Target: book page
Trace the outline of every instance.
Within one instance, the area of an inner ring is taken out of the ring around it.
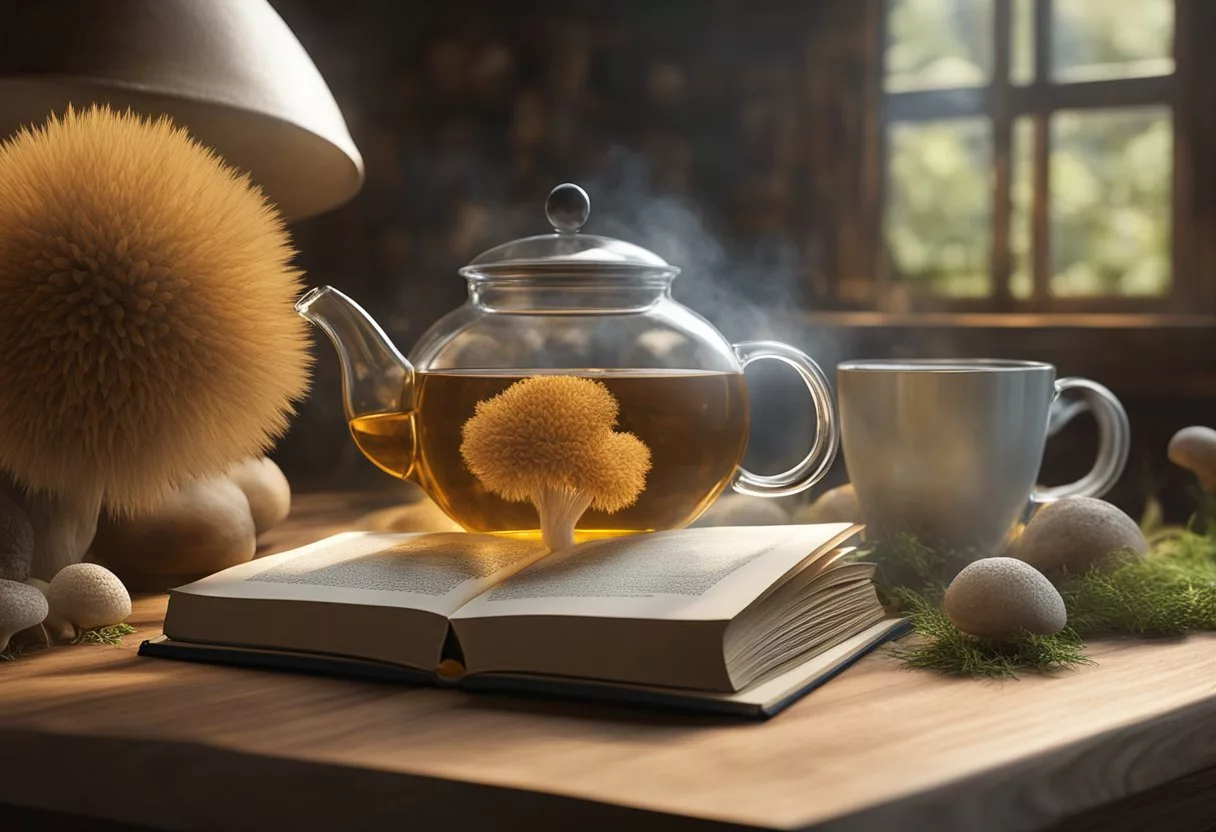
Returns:
[[[448,615],[468,601],[546,554],[542,544],[486,535],[458,533],[422,534],[353,532],[335,536],[295,550],[262,558],[221,572],[174,591],[237,598],[294,600],[410,608]]]
[[[846,523],[732,528],[716,527],[654,533],[588,542],[551,555],[504,580],[455,614],[453,619],[513,615],[571,615],[628,618],[662,618],[678,620],[725,620],[733,617],[811,555],[827,556],[839,543],[853,535],[859,527]]]

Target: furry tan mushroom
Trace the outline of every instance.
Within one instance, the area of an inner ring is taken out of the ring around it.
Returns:
[[[290,264],[294,253],[278,211],[249,180],[166,119],[153,121],[95,106],[19,132],[0,145],[0,465],[19,485],[36,535],[32,574],[47,579],[85,554],[102,506],[119,515],[149,509],[186,481],[223,473],[234,460],[263,453],[286,428],[293,403],[306,392],[310,359],[304,321],[293,311],[301,274]]]
[[[590,506],[611,513],[633,504],[644,490],[651,459],[648,447],[632,433],[614,431],[620,405],[602,382],[571,376],[534,376],[516,382],[499,394],[476,404],[474,415],[463,425],[460,451],[465,464],[487,490],[513,502],[531,501],[536,506],[542,538],[551,551],[574,545],[576,522]]]
[[[1216,492],[1216,429],[1203,426],[1191,426],[1179,430],[1172,438],[1168,446],[1168,458],[1177,465],[1195,474],[1203,490],[1207,492]]]

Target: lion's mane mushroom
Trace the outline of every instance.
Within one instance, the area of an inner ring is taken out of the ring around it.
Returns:
[[[460,452],[467,466],[487,490],[513,502],[531,501],[537,509],[543,540],[551,551],[575,544],[575,524],[589,507],[611,513],[633,504],[645,487],[645,477],[650,468],[650,453],[646,445],[633,434],[614,431],[620,406],[606,386],[599,382],[572,376],[536,376],[518,381],[496,396],[476,404],[475,413],[463,426]]]
[[[301,274],[290,264],[294,252],[278,211],[248,179],[166,119],[152,120],[95,107],[49,119],[44,126],[20,130],[0,145],[0,453],[0,467],[14,478],[35,531],[32,575],[48,580],[87,551],[102,505],[119,516],[149,509],[191,479],[222,474],[233,461],[260,454],[286,429],[293,402],[306,392],[310,362],[305,322],[293,311]]]

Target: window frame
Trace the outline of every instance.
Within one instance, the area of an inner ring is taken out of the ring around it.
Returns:
[[[901,312],[936,310],[968,312],[1067,313],[1193,313],[1207,299],[1186,267],[1183,176],[1190,167],[1179,119],[1180,89],[1188,77],[1189,56],[1179,33],[1185,30],[1189,2],[1174,0],[1174,72],[1166,76],[1058,83],[1052,81],[1052,33],[1054,0],[1034,0],[1034,74],[1029,84],[1017,85],[1010,80],[1013,0],[993,0],[993,68],[988,86],[889,93],[885,89],[889,0],[875,0],[877,70],[874,76],[875,126],[874,163],[877,206],[875,293],[880,307]],[[1055,297],[1048,292],[1051,278],[1050,185],[1051,117],[1056,111],[1157,105],[1170,108],[1173,128],[1173,163],[1171,167],[1170,286],[1166,295],[1150,297],[1101,296]],[[992,290],[985,298],[960,298],[937,294],[896,278],[885,240],[890,125],[968,117],[986,117],[992,128],[992,245],[989,260]],[[1030,270],[1034,290],[1029,298],[1014,298],[1009,288],[1013,262],[1010,247],[1013,126],[1020,117],[1030,117],[1033,130]]]

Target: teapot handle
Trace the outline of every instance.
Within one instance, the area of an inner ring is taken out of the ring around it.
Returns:
[[[839,446],[839,423],[830,386],[822,370],[808,355],[786,344],[773,341],[749,341],[735,344],[733,348],[743,368],[760,359],[773,359],[783,362],[797,371],[810,392],[814,405],[817,428],[814,443],[807,455],[793,468],[776,475],[758,475],[739,466],[732,482],[733,490],[746,495],[764,497],[782,497],[802,492],[821,480],[834,462]]]

